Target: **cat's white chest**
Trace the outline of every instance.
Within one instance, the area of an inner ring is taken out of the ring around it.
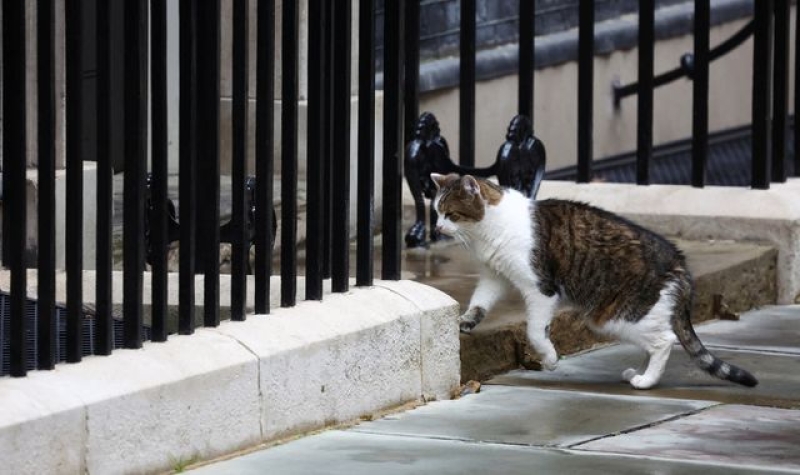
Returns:
[[[499,204],[488,208],[484,219],[472,237],[472,247],[477,259],[512,282],[531,284],[535,280],[530,261],[534,243],[534,234],[531,215],[531,201],[521,193],[513,192],[508,192]]]

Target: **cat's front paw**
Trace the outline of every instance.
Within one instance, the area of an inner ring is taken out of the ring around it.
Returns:
[[[475,326],[482,321],[486,313],[484,309],[480,307],[473,307],[459,317],[459,327],[461,332],[467,334],[471,333]]]
[[[542,358],[541,362],[542,368],[548,371],[552,371],[557,369],[558,363],[558,357],[556,353],[552,353]]]
[[[461,316],[459,320],[459,326],[460,332],[466,334],[470,334],[476,325],[478,323],[473,320],[465,318],[465,316]]]
[[[630,382],[636,375],[637,377],[637,370],[633,368],[628,368],[622,372],[622,380],[626,382]]]

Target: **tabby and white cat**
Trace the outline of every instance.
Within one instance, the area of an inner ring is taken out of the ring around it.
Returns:
[[[637,345],[647,352],[648,358],[641,371],[626,368],[621,377],[635,388],[647,389],[657,384],[664,372],[675,337],[700,367],[714,376],[747,386],[755,386],[758,382],[751,374],[712,355],[696,336],[690,320],[693,284],[682,254],[673,244],[656,234],[609,212],[580,203],[560,200],[535,201],[512,189],[504,189],[492,183],[469,176],[435,174],[430,175],[438,190],[433,203],[439,215],[437,229],[462,241],[484,266],[467,311],[459,318],[462,332],[470,332],[509,288],[514,287],[521,293],[527,307],[527,332],[530,343],[541,357],[543,368],[553,370],[559,359],[547,332],[558,303],[565,303],[575,308],[590,327],[598,333]]]

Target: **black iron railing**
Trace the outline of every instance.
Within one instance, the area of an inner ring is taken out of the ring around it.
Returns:
[[[231,319],[246,319],[248,294],[254,296],[255,314],[269,313],[274,244],[280,244],[280,305],[291,306],[297,302],[299,161],[305,158],[307,190],[304,299],[322,299],[324,279],[330,279],[333,292],[345,292],[350,286],[350,190],[356,188],[356,286],[372,285],[374,274],[375,197],[382,199],[381,278],[400,279],[403,244],[401,191],[407,177],[417,203],[418,219],[406,242],[409,246],[425,246],[425,192],[430,171],[451,171],[491,175],[534,196],[542,176],[545,158],[543,143],[534,135],[535,1],[519,0],[518,108],[492,167],[475,169],[476,105],[476,0],[461,0],[459,163],[453,161],[432,115],[419,112],[420,2],[408,0],[384,1],[383,42],[375,42],[375,0],[310,0],[306,26],[299,23],[298,1],[282,1],[280,97],[275,98],[275,1],[255,1],[257,38],[254,55],[248,43],[248,1],[233,0],[232,37],[232,209],[230,222],[220,228],[220,0],[179,0],[179,143],[177,196],[168,197],[167,42],[167,1],[67,3],[65,11],[66,115],[66,193],[56,197],[55,1],[36,0],[37,63],[35,69],[26,68],[26,0],[3,0],[3,263],[10,273],[8,324],[0,327],[0,342],[7,351],[9,373],[21,377],[29,368],[52,369],[57,361],[79,362],[86,351],[106,355],[119,346],[140,348],[144,339],[166,341],[171,328],[188,335],[195,330],[195,273],[203,273],[203,326],[217,326],[220,320],[219,242],[231,242]],[[753,35],[752,188],[763,188],[786,178],[789,0],[754,1]],[[653,153],[653,90],[661,83],[654,71],[656,1],[642,1],[640,6],[637,84],[617,88],[617,100],[633,92],[638,96],[636,183],[648,184]],[[703,187],[708,164],[708,99],[710,62],[735,42],[709,48],[710,0],[695,0],[695,42],[689,75],[693,82],[692,185]],[[583,183],[593,179],[595,1],[575,2],[580,25],[577,39],[578,87],[576,180]],[[83,164],[97,160],[96,219],[96,311],[88,318],[83,297],[83,219]],[[25,96],[36,96],[38,208],[26,208],[27,137]],[[113,173],[124,172],[122,260],[122,279],[114,279]],[[56,203],[65,200],[66,300],[56,304]],[[383,142],[380,157],[375,157],[375,50],[383,50]],[[168,246],[177,238],[179,243],[178,320],[168,322]],[[358,122],[351,121],[351,30],[358,27]],[[308,68],[308,124],[305,136],[298,129],[299,68]],[[143,279],[146,260],[151,264],[151,322],[144,326]],[[36,264],[30,264],[26,221],[37,219]],[[29,311],[27,268],[37,267],[36,312]],[[83,77],[90,57],[96,56],[96,88],[83,88]],[[274,167],[280,159],[280,215],[274,215]],[[350,129],[357,129],[356,175],[350,175]],[[123,286],[122,315],[112,316],[112,289]],[[299,33],[308,27],[308,64],[300,64]],[[255,101],[248,97],[248,63],[256,64]],[[280,137],[273,137],[274,100],[280,98]],[[255,142],[254,170],[247,170],[248,136]],[[255,131],[248,135],[247,120],[249,106],[255,106]],[[375,190],[375,160],[382,160],[381,190]],[[246,271],[254,271],[254,289],[247,288]],[[359,8],[359,25],[351,25],[351,10]],[[82,105],[94,101],[97,109],[90,115]],[[86,143],[96,145],[97,157],[90,156]],[[30,356],[31,336],[36,338],[36,355]],[[279,139],[280,157],[274,157],[274,140]],[[800,128],[795,120],[792,135],[800,139]],[[38,78],[36,91],[30,89],[34,71]],[[300,157],[298,143],[304,143],[307,157]],[[89,4],[95,15],[82,15]],[[279,218],[280,236],[273,235]]]

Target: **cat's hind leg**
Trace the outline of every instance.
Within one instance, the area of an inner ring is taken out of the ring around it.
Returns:
[[[467,310],[459,319],[459,328],[462,333],[470,333],[474,327],[480,323],[500,298],[506,294],[510,285],[505,278],[485,266],[481,271],[480,278],[475,290],[471,298],[469,306]]]

